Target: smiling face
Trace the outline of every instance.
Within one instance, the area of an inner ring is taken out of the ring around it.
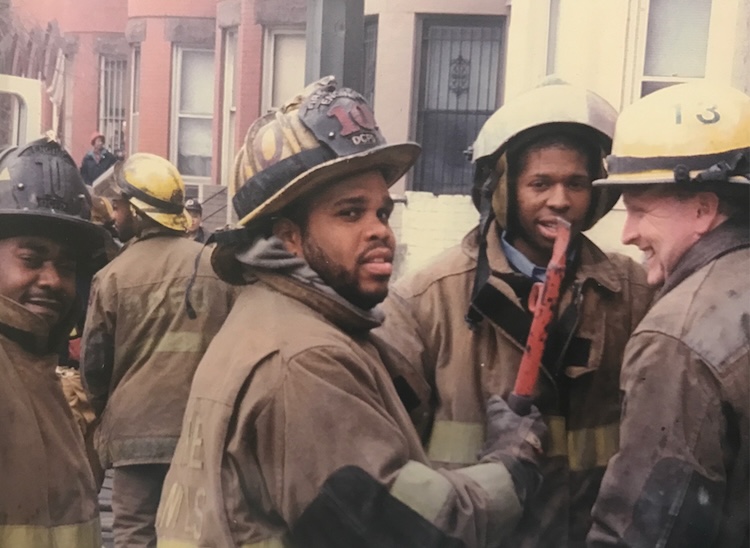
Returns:
[[[722,222],[726,217],[718,212],[718,199],[715,194],[705,192],[681,196],[655,186],[647,190],[625,190],[622,194],[627,213],[622,235],[622,242],[627,245],[636,245],[644,254],[648,283],[655,286],[663,283],[686,252],[707,232]]]
[[[571,229],[574,234],[581,230],[589,208],[592,192],[592,177],[589,171],[589,160],[583,152],[560,145],[552,145],[541,148],[533,148],[522,155],[521,168],[515,181],[516,212],[520,232],[512,238],[511,243],[531,261],[540,266],[546,265],[550,258],[556,234],[556,219],[560,217],[571,223]]]
[[[27,309],[43,318],[51,328],[56,326],[70,311],[75,298],[76,262],[69,247],[48,238],[35,236],[20,236],[0,240],[0,263],[3,267],[0,271],[0,294],[17,302]]]
[[[289,251],[305,258],[310,267],[318,273],[325,283],[354,305],[367,310],[384,300],[388,291],[388,283],[393,270],[392,264],[395,246],[395,237],[389,225],[389,219],[394,207],[386,182],[379,172],[373,171],[350,177],[327,187],[308,201],[306,212],[306,223],[294,222],[284,219],[274,227],[274,233],[280,237]]]

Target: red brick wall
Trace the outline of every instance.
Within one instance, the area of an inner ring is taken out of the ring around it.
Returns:
[[[139,133],[138,151],[149,152],[167,157],[169,153],[169,133],[171,98],[172,60],[172,44],[164,39],[164,18],[155,18],[147,20],[146,38],[141,44],[140,90]]]

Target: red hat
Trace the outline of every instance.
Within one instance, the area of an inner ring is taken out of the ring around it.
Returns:
[[[93,145],[95,140],[100,137],[104,140],[105,140],[105,136],[100,132],[98,131],[94,131],[91,136],[90,140],[90,144]]]

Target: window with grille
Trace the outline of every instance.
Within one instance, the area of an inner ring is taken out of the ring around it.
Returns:
[[[111,150],[123,150],[125,146],[125,131],[126,111],[125,92],[127,69],[127,58],[113,57],[102,55],[100,59],[99,106],[98,130],[104,134],[107,147]]]
[[[170,158],[184,177],[207,178],[211,177],[213,107],[214,101],[214,50],[174,46],[174,61],[171,139]]]
[[[504,17],[483,16],[479,17],[460,17],[432,18],[423,20],[421,52],[421,72],[419,84],[419,103],[417,115],[417,140],[422,146],[422,153],[414,171],[411,187],[415,190],[430,191],[436,194],[469,194],[472,183],[472,166],[463,153],[473,142],[482,125],[499,106],[503,66]]]

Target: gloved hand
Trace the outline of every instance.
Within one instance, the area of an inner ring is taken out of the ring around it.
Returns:
[[[492,457],[500,453],[512,456],[519,460],[538,466],[539,460],[543,453],[547,441],[548,431],[541,414],[536,406],[532,406],[529,414],[523,417],[515,413],[503,398],[494,395],[489,398],[486,411],[487,423],[486,441],[478,456],[481,461],[498,460]]]

